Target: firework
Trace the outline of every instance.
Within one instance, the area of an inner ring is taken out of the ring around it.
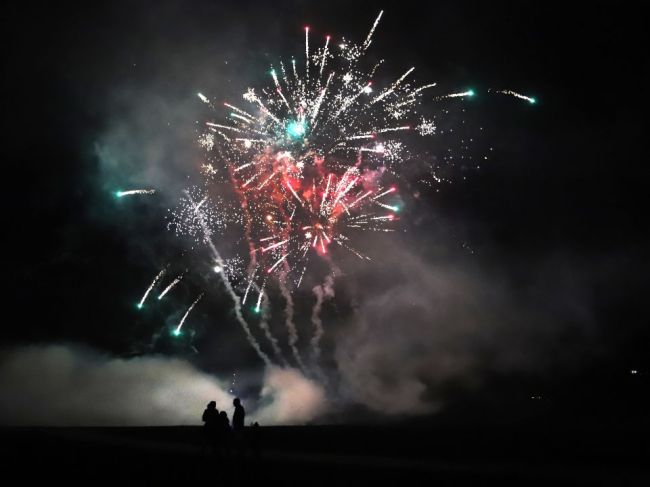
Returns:
[[[140,309],[142,308],[147,297],[153,289],[158,281],[162,278],[166,271],[166,269],[162,269],[155,277],[148,288],[146,290],[140,301],[137,305],[137,308]]]
[[[534,104],[536,103],[536,99],[534,97],[530,97],[516,92],[511,90],[497,90],[496,93],[512,96],[516,98],[522,99],[529,102],[530,104]]]
[[[195,306],[201,299],[203,297],[203,293],[202,292],[188,308],[177,326],[174,331],[173,334],[177,336],[181,335],[181,330],[184,323],[190,313]]]
[[[272,362],[253,335],[242,308],[249,300],[260,327],[278,359],[285,364],[276,336],[272,335],[267,322],[271,313],[269,291],[278,288],[285,303],[284,314],[289,347],[296,364],[303,370],[307,368],[299,352],[299,329],[295,320],[292,292],[300,286],[311,265],[320,258],[333,270],[320,285],[312,288],[316,301],[311,314],[313,358],[319,358],[320,340],[324,332],[320,312],[325,301],[334,297],[334,276],[342,274],[335,263],[339,253],[347,253],[367,262],[372,259],[358,246],[360,232],[393,232],[403,206],[398,189],[404,177],[402,167],[409,156],[410,138],[437,134],[437,119],[422,114],[421,103],[475,97],[474,89],[442,94],[428,94],[438,85],[434,82],[416,83],[417,70],[412,66],[386,84],[377,80],[377,73],[384,62],[367,63],[365,56],[384,12],[377,16],[363,43],[342,39],[338,42],[328,36],[320,39],[306,26],[304,30],[304,60],[292,58],[289,67],[280,59],[266,71],[267,85],[246,88],[240,102],[228,101],[220,105],[199,91],[198,98],[212,110],[197,141],[206,152],[206,159],[200,168],[204,183],[186,190],[177,207],[171,210],[168,226],[178,234],[193,238],[195,243],[207,245],[212,255],[210,266],[222,282],[233,303],[235,315],[253,348],[267,365]],[[233,257],[223,258],[214,242],[226,244]],[[182,275],[173,280],[157,298],[161,299],[182,279]],[[190,306],[175,331],[179,335],[182,324],[203,293]],[[510,91],[499,91],[534,103],[535,99]],[[148,194],[154,190],[133,190],[116,194]],[[162,274],[162,270],[143,297],[140,307]],[[430,166],[431,181],[443,181]],[[241,237],[230,239],[234,228]]]
[[[116,197],[121,198],[126,196],[137,195],[154,194],[156,190],[152,189],[134,189],[136,190],[120,191],[116,191],[115,193]]]
[[[183,274],[181,274],[172,281],[159,295],[157,299],[160,300],[172,289],[182,280]]]

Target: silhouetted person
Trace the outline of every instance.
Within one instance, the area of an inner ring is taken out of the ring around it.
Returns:
[[[216,408],[216,401],[211,401],[203,412],[202,419],[204,423],[204,438],[205,444],[214,447],[217,443],[219,432],[219,412]]]
[[[243,407],[240,402],[240,398],[235,398],[233,402],[235,409],[232,422],[233,430],[237,432],[243,431],[244,427],[245,411]]]
[[[227,415],[226,411],[221,411],[219,414],[219,430],[223,432],[230,432],[231,428],[230,427],[230,422]]]
[[[226,449],[230,447],[232,431],[231,432],[230,422],[228,417],[226,411],[222,411],[219,413],[218,430],[218,436],[220,445],[222,449]]]
[[[245,411],[241,403],[239,398],[234,398],[233,404],[235,407],[232,420],[233,434],[233,441],[236,453],[240,460],[243,460],[245,453],[244,423],[245,415]]]

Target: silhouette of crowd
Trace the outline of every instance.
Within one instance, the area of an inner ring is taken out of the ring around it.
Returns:
[[[259,423],[253,423],[251,435],[245,436],[245,410],[239,398],[235,398],[233,402],[234,410],[232,417],[232,427],[226,410],[219,411],[216,407],[216,401],[210,401],[202,414],[204,443],[207,447],[212,449],[214,453],[224,454],[229,450],[233,449],[238,453],[243,455],[247,447],[251,448],[253,452],[257,454]]]

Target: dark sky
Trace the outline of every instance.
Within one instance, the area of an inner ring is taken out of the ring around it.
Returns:
[[[509,289],[504,306],[526,307],[525,316],[535,315],[536,303],[550,318],[568,321],[538,352],[545,357],[543,367],[498,367],[483,374],[483,381],[529,394],[531,384],[560,391],[572,390],[577,380],[593,389],[620,383],[632,368],[649,375],[648,250],[646,123],[648,74],[647,58],[648,24],[638,9],[615,2],[307,2],[174,2],[162,1],[74,5],[13,3],[4,8],[4,143],[5,315],[2,338],[6,347],[25,344],[80,343],[119,355],[145,353],[158,324],[180,313],[181,305],[140,315],[132,307],[161,264],[181,251],[164,229],[164,209],[144,200],[118,204],[110,193],[119,183],[120,172],[105,169],[96,150],[122,125],[150,142],[170,130],[182,144],[192,132],[193,119],[173,106],[196,103],[196,92],[235,94],[265,70],[270,56],[302,53],[302,26],[311,25],[315,35],[364,36],[380,8],[386,10],[373,47],[392,63],[388,71],[396,75],[415,65],[420,79],[437,81],[446,89],[472,87],[483,93],[468,108],[467,120],[485,129],[480,143],[495,150],[481,170],[457,167],[453,183],[427,195],[414,211],[421,221],[412,249],[429,262],[445,258],[432,250],[444,242],[449,266],[480,267],[482,287],[491,274]],[[208,371],[230,371],[233,367],[260,366],[233,324],[227,334],[210,331],[209,322],[230,320],[227,299],[221,295],[198,311],[198,358],[185,349],[158,343],[156,350],[189,357]],[[581,319],[545,298],[571,292],[589,324],[571,326]],[[537,97],[534,107],[509,97],[487,96],[487,88],[514,90]],[[171,149],[160,147],[173,175],[177,175],[187,148]],[[344,302],[328,313],[329,320],[347,319]],[[152,129],[139,119],[147,103],[151,104]],[[476,250],[471,262],[463,254],[463,243]],[[179,301],[192,299],[193,290],[187,288]],[[159,120],[169,116],[169,128]]]

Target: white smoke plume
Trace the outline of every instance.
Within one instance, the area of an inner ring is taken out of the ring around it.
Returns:
[[[340,393],[347,402],[356,402],[383,414],[432,414],[445,405],[449,385],[472,389],[480,386],[487,375],[495,373],[541,370],[553,363],[573,367],[589,353],[589,333],[592,316],[588,299],[581,296],[582,286],[574,272],[562,261],[547,261],[542,269],[530,267],[531,285],[523,291],[502,275],[487,274],[479,269],[456,263],[429,262],[412,253],[396,250],[385,253],[385,270],[391,280],[377,278],[375,269],[367,277],[366,287],[372,286],[335,342],[335,360],[341,380]],[[568,330],[582,337],[581,347],[563,348],[557,346],[560,336]]]
[[[321,352],[320,345],[320,341],[324,333],[322,322],[320,315],[322,306],[325,300],[334,298],[335,294],[334,287],[334,279],[332,275],[327,275],[322,285],[315,286],[312,290],[316,297],[316,301],[312,310],[311,321],[314,328],[314,334],[311,340],[311,343],[315,360],[319,359]]]
[[[0,356],[0,425],[61,426],[125,426],[200,425],[202,412],[209,401],[216,401],[217,409],[232,412],[234,397],[227,392],[228,383],[199,370],[184,360],[160,356],[144,356],[125,359],[106,356],[90,350],[61,345],[19,347],[5,351]],[[266,375],[262,398],[264,405],[257,414],[252,410],[248,417],[255,417],[263,424],[303,423],[311,419],[323,409],[324,395],[321,389],[302,376],[298,371],[273,368]],[[255,399],[241,398],[248,409]]]
[[[304,424],[317,417],[325,411],[326,405],[324,389],[317,383],[308,379],[296,369],[285,369],[274,367],[267,368],[264,382],[264,386],[261,392],[261,406],[253,416],[254,420],[264,424]]]

